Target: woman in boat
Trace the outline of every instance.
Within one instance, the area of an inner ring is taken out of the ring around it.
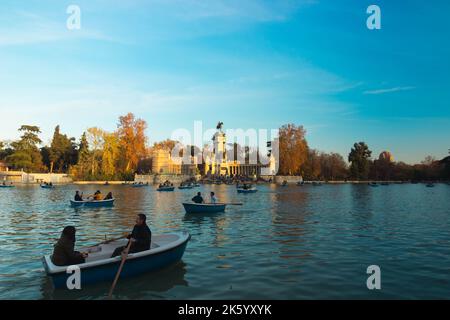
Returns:
[[[204,200],[202,196],[201,197],[201,192],[198,192],[196,196],[194,196],[191,200],[195,203],[200,204],[204,203]]]
[[[151,246],[151,231],[146,223],[146,214],[138,214],[136,218],[136,224],[133,229],[131,234],[126,237],[132,242],[129,253],[135,253],[143,251],[149,250]],[[127,246],[123,246],[115,249],[111,257],[119,256],[124,250]]]
[[[103,197],[100,191],[98,190],[97,190],[94,195],[93,197],[95,201],[99,201],[103,199]]]
[[[109,192],[104,199],[105,200],[109,200],[113,199],[113,197],[112,192]]]
[[[74,199],[76,201],[83,201],[82,194],[81,196],[79,191],[76,191],[76,193]]]
[[[74,265],[84,263],[86,258],[88,257],[88,253],[82,253],[74,250],[76,239],[75,237],[76,231],[75,227],[71,226],[66,226],[63,230],[60,238],[56,244],[55,244],[53,253],[51,257],[51,261],[56,265],[59,266]]]
[[[216,204],[218,202],[218,198],[216,197],[214,192],[211,192],[210,195],[210,199],[212,204]]]

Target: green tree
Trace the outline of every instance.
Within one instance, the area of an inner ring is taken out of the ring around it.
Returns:
[[[89,150],[89,145],[86,132],[84,132],[81,137],[78,145],[76,165],[71,168],[70,172],[72,176],[77,179],[88,179],[88,175],[91,167],[91,153]]]
[[[364,142],[358,142],[360,143],[355,143],[348,157],[348,161],[351,163],[350,168],[350,173],[352,177],[359,180],[363,180],[368,178],[369,171],[370,167],[369,159],[370,159],[372,153]]]
[[[3,160],[14,152],[14,151],[9,145],[9,144],[3,141],[0,141],[0,160]]]
[[[66,172],[70,166],[76,164],[77,158],[77,153],[76,146],[74,138],[68,138],[67,135],[60,133],[60,126],[58,125],[55,129],[51,145],[48,151],[49,164],[48,165],[50,172],[54,170],[58,172]]]
[[[42,161],[42,157],[38,145],[42,143],[41,139],[39,138],[38,134],[41,133],[39,127],[35,126],[23,125],[19,128],[19,132],[23,132],[22,133],[21,139],[10,144],[14,152],[6,158],[7,162],[15,169],[22,169],[26,171],[42,171],[44,168]]]

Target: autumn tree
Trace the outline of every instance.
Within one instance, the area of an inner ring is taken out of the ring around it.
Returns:
[[[340,154],[331,152],[332,153],[321,153],[320,158],[321,174],[323,179],[330,180],[343,180],[347,178],[348,174],[347,165],[344,159]]]
[[[306,132],[302,126],[297,126],[293,124],[288,124],[283,126],[279,130],[279,174],[290,175],[299,174],[301,167],[305,162],[307,157],[308,146],[305,137]]]
[[[117,132],[119,141],[120,163],[123,171],[128,172],[135,171],[140,160],[146,156],[146,148],[147,138],[144,131],[147,129],[147,123],[141,119],[136,119],[132,113],[128,113],[126,116],[119,117],[118,129]]]
[[[360,143],[355,143],[348,157],[348,161],[351,163],[350,168],[350,173],[352,177],[359,180],[363,180],[368,178],[369,170],[369,160],[372,153],[364,142],[358,142]]]
[[[103,143],[102,154],[101,167],[102,173],[108,177],[113,177],[116,171],[116,167],[119,153],[119,142],[118,138],[117,133],[113,133],[103,132]]]
[[[87,134],[86,136],[88,144],[90,148],[90,175],[95,176],[99,169],[101,165],[102,154],[102,150],[104,141],[104,132],[101,128],[93,127],[87,129]]]

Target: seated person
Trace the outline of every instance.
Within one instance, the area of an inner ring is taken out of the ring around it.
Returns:
[[[82,195],[80,195],[79,191],[76,191],[76,193],[74,199],[76,201],[83,201]]]
[[[109,192],[104,199],[105,200],[109,200],[113,199],[113,197],[112,192]]]
[[[146,222],[146,214],[138,214],[136,218],[136,224],[133,229],[131,234],[126,237],[131,241],[131,245],[129,253],[135,253],[143,251],[149,250],[151,246],[151,232]],[[119,256],[125,250],[127,246],[123,246],[115,249],[111,257]]]
[[[66,226],[63,230],[60,238],[56,244],[55,244],[53,253],[51,257],[51,261],[58,266],[63,266],[74,265],[84,263],[88,255],[87,253],[81,253],[77,251],[74,251],[75,241],[76,241],[75,237],[76,231],[75,227],[71,226]]]
[[[212,192],[210,193],[211,203],[214,204],[218,203],[218,198],[216,197],[214,192]]]
[[[98,190],[94,193],[94,197],[93,195],[94,200],[99,201],[103,199],[103,197],[100,191]]]
[[[204,203],[204,200],[202,196],[201,197],[201,192],[198,192],[197,195],[192,198],[192,201],[195,203],[200,204]]]

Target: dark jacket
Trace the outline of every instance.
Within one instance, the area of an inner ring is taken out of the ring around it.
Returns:
[[[62,236],[55,245],[54,248],[53,255],[50,257],[53,263],[58,266],[63,266],[75,264],[84,263],[84,259],[80,252],[74,250],[75,245],[75,241],[64,236]]]
[[[192,198],[192,201],[195,203],[200,204],[204,202],[204,200],[201,196],[197,195],[196,196]]]
[[[148,250],[150,249],[151,241],[151,232],[148,226],[145,224],[146,225],[139,226],[135,225],[131,234],[128,238],[133,238],[137,240],[137,241],[133,243],[130,249],[130,252],[134,252],[134,253],[143,251]]]

